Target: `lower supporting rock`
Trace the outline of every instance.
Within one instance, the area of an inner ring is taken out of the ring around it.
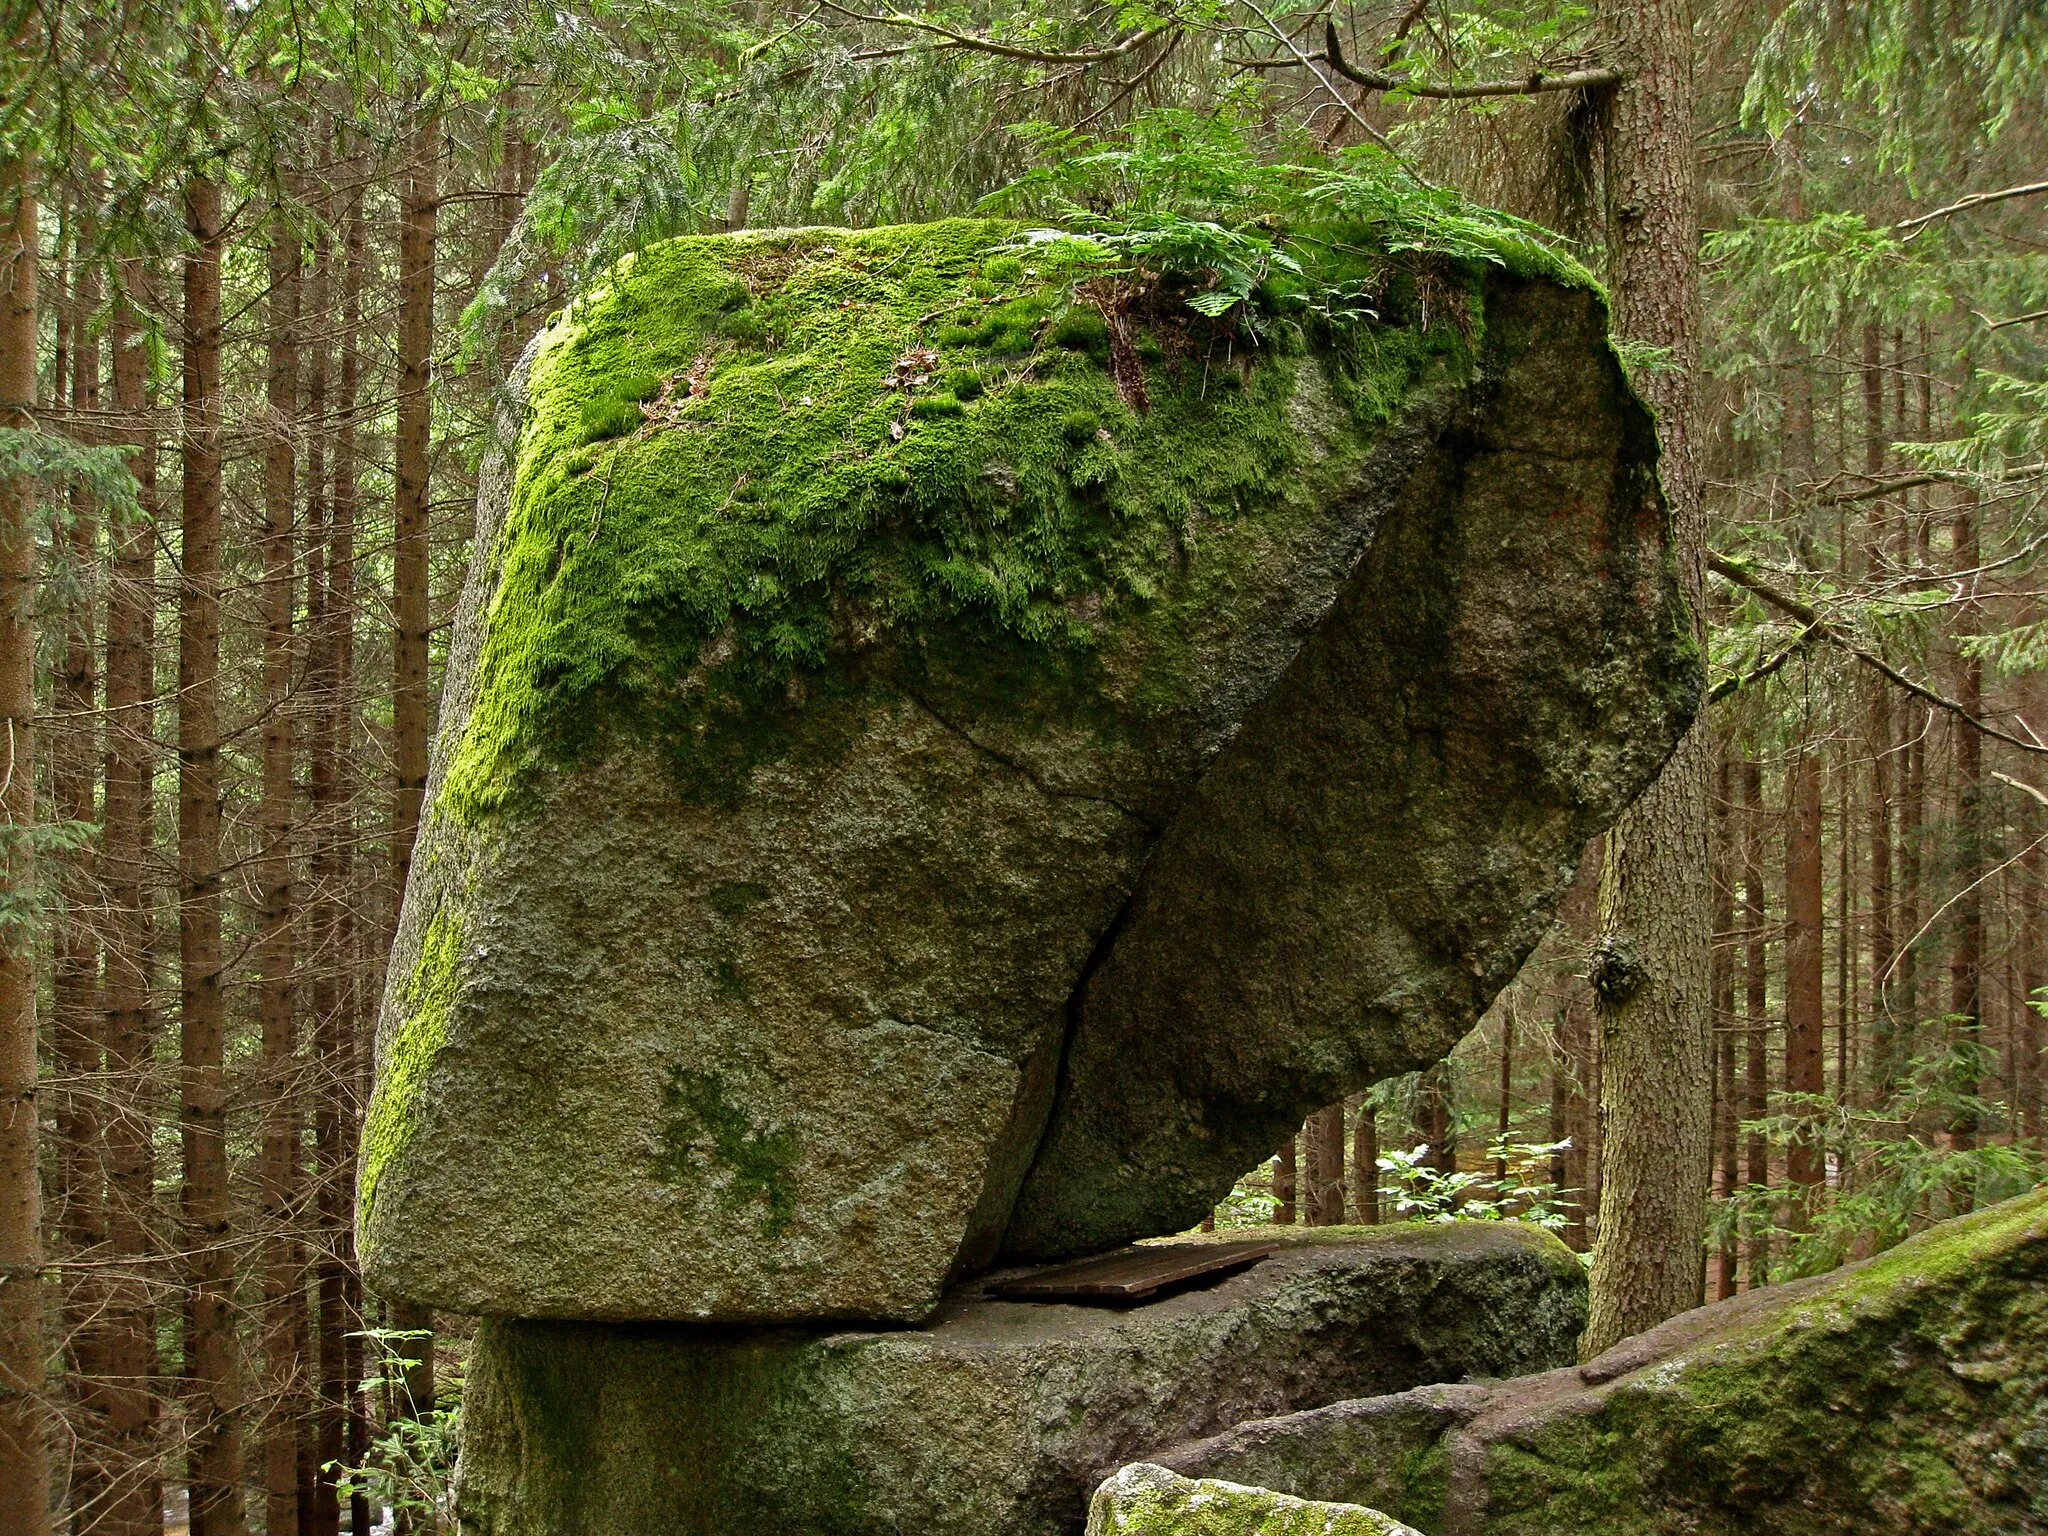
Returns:
[[[1822,1277],[1774,1286],[1685,1314],[1582,1365],[1499,1384],[1438,1385],[1241,1425],[1207,1441],[1145,1452],[1142,1458],[1188,1476],[1252,1484],[1309,1499],[1370,1505],[1436,1536],[1647,1536],[1814,1536],[1845,1531],[1880,1536],[2025,1536],[2048,1532],[2048,1190],[1942,1224],[1879,1257]],[[1149,1536],[1197,1536],[1200,1527],[1163,1520]]]
[[[1275,1257],[1211,1285],[1126,1309],[989,1300],[978,1283],[952,1295],[928,1324],[911,1330],[836,1332],[491,1320],[479,1327],[471,1369],[456,1502],[467,1536],[894,1536],[1072,1536],[1083,1529],[1090,1492],[1106,1473],[1146,1448],[1214,1433],[1243,1420],[1441,1381],[1509,1376],[1569,1361],[1584,1320],[1585,1282],[1578,1261],[1550,1236],[1513,1225],[1473,1225],[1289,1232]]]

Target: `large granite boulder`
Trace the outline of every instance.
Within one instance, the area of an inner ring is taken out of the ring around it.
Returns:
[[[922,227],[688,238],[649,249],[553,324],[531,349],[511,448],[486,470],[472,572],[456,622],[432,782],[389,975],[359,1192],[362,1258],[377,1291],[470,1313],[583,1319],[917,1319],[954,1274],[1186,1228],[1310,1106],[1439,1057],[1470,1025],[1539,936],[1585,842],[1651,779],[1695,706],[1700,663],[1678,594],[1650,424],[1609,346],[1598,292],[1526,243],[1485,262],[1350,228],[1328,248],[1357,304],[1341,319],[1279,304],[1257,348],[1163,290],[1080,283],[1006,224],[964,221]]]
[[[465,1536],[721,1536],[748,1531],[796,1536],[1079,1536],[1095,1483],[1142,1448],[1215,1431],[1247,1418],[1435,1380],[1518,1373],[1570,1359],[1584,1318],[1585,1282],[1578,1260],[1546,1233],[1510,1225],[1337,1229],[1283,1236],[1279,1254],[1221,1281],[1130,1309],[986,1299],[980,1284],[956,1290],[919,1329],[851,1332],[493,1320],[480,1325],[471,1362],[456,1503]]]
[[[1379,1512],[1356,1505],[1304,1501],[1285,1494],[1209,1479],[1187,1479],[1160,1467],[1139,1463],[1124,1467],[1103,1483],[1092,1498],[1086,1536],[1283,1536],[1422,1536],[1419,1532]]]
[[[1845,1531],[1880,1536],[2015,1536],[2048,1531],[2048,1190],[1938,1225],[1888,1253],[1829,1275],[1773,1286],[1685,1314],[1580,1366],[1497,1384],[1442,1385],[1241,1425],[1220,1436],[1143,1457],[1188,1476],[1232,1479],[1314,1499],[1358,1502],[1387,1510],[1433,1536],[1653,1536],[1814,1536]],[[1164,1521],[1152,1536],[1198,1531]]]

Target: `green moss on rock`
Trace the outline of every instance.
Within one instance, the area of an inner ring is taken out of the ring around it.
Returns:
[[[463,933],[461,922],[452,905],[443,905],[429,922],[416,964],[404,982],[402,996],[407,1012],[380,1067],[378,1089],[363,1127],[359,1203],[364,1211],[372,1206],[381,1173],[393,1158],[401,1154],[414,1129],[414,1108],[434,1062],[446,1042],[449,1014],[454,998]]]
[[[1479,325],[1475,272],[1452,269],[1458,284],[1429,317],[1397,299],[1401,270],[1368,250],[1336,260],[1390,291],[1385,316],[1316,337],[1283,329],[1260,351],[1163,294],[1140,321],[1155,344],[1141,405],[1118,390],[1103,312],[1067,291],[1054,271],[1006,250],[1018,231],[1004,222],[960,220],[908,229],[784,232],[672,240],[638,255],[548,329],[534,354],[475,707],[448,769],[438,808],[470,822],[516,808],[540,771],[572,762],[605,730],[658,740],[688,793],[715,797],[778,739],[767,705],[794,686],[816,685],[835,656],[948,628],[976,640],[1079,658],[1156,595],[1193,506],[1227,507],[1244,517],[1282,501],[1304,447],[1287,413],[1296,355],[1313,339],[1346,409],[1369,429],[1410,399],[1424,370],[1468,368]]]

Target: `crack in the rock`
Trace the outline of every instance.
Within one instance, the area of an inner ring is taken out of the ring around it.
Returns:
[[[1021,776],[1042,795],[1050,799],[1072,799],[1106,805],[1130,817],[1155,836],[1163,832],[1163,826],[1133,807],[1110,796],[1056,788],[1049,785],[1027,764],[977,739],[963,727],[948,719],[917,693],[906,688],[903,693],[914,705],[936,723],[990,761]]]

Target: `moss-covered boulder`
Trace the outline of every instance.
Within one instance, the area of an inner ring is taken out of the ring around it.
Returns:
[[[1939,1225],[1888,1253],[1826,1276],[1770,1287],[1688,1313],[1581,1366],[1496,1385],[1436,1386],[1242,1425],[1216,1438],[1145,1456],[1186,1475],[1258,1483],[1308,1498],[1371,1503],[1436,1536],[1811,1536],[1848,1531],[1874,1536],[2015,1536],[2048,1530],[2048,1190]]]
[[[1530,247],[1488,262],[1366,229],[1329,232],[1347,306],[1273,303],[1258,345],[1163,285],[1083,281],[1005,224],[965,221],[911,228],[686,238],[649,249],[551,325],[528,354],[524,404],[485,480],[473,568],[457,619],[433,780],[390,973],[361,1176],[361,1251],[378,1291],[473,1313],[589,1319],[918,1319],[954,1273],[1186,1227],[1308,1107],[1441,1055],[1518,967],[1585,844],[1650,779],[1688,717],[1700,674],[1676,588],[1650,424],[1609,347],[1600,295]]]
[[[1246,1418],[1431,1380],[1521,1372],[1569,1359],[1584,1318],[1585,1282],[1578,1261],[1549,1235],[1512,1225],[1277,1231],[1281,1253],[1222,1281],[1129,1309],[986,1299],[979,1284],[956,1290],[919,1329],[852,1332],[516,1321],[481,1325],[470,1368],[457,1502],[465,1536],[897,1536],[1078,1536],[1093,1486],[1144,1447],[1217,1430]]]
[[[1122,1468],[1099,1487],[1092,1500],[1085,1536],[1421,1536],[1412,1528],[1363,1506],[1306,1501],[1273,1491],[1209,1479],[1186,1479],[1164,1468],[1141,1463]]]

